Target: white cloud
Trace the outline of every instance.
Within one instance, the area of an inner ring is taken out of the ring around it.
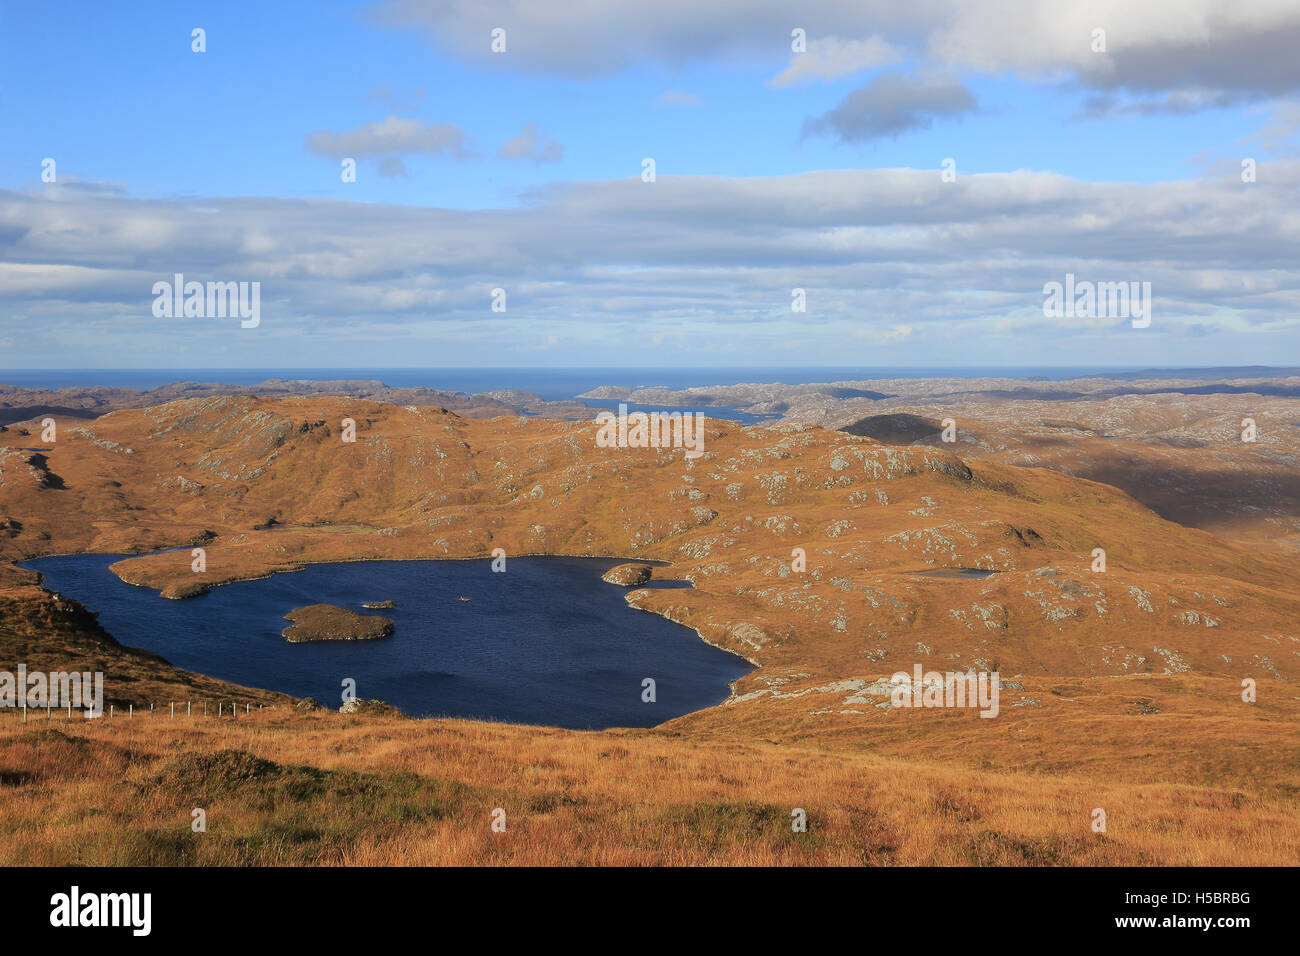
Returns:
[[[408,154],[448,154],[461,159],[468,158],[463,131],[453,124],[424,124],[417,120],[388,115],[384,120],[363,125],[351,130],[336,132],[322,130],[313,133],[307,138],[306,147],[312,152],[334,158]]]
[[[1041,0],[916,0],[902,5],[895,0],[806,0],[795,8],[780,0],[658,0],[651,4],[630,4],[622,0],[553,0],[543,5],[520,4],[515,0],[386,0],[372,9],[373,20],[386,26],[424,31],[445,53],[493,68],[581,76],[605,74],[648,62],[677,66],[690,62],[789,64],[776,79],[784,83],[835,73],[889,49],[926,67],[999,74],[1011,71],[1036,80],[1072,79],[1091,89],[1142,96],[1174,92],[1198,94],[1213,102],[1215,94],[1262,98],[1300,90],[1300,6],[1292,0],[1093,0],[1087,3],[1046,3]],[[790,33],[795,26],[807,31],[810,61],[791,57]],[[492,28],[507,30],[508,52],[494,56],[488,44]],[[1106,53],[1092,52],[1093,30],[1106,30]]]
[[[911,130],[928,128],[936,118],[954,117],[975,110],[975,97],[960,83],[946,77],[909,75],[891,71],[877,75],[866,84],[848,94],[836,108],[805,123],[804,134],[831,133],[844,143],[861,142],[898,135]]]
[[[537,163],[558,162],[563,159],[565,147],[556,141],[539,133],[535,124],[528,123],[519,135],[508,140],[499,148],[497,155],[502,159]]]
[[[833,80],[864,69],[870,69],[894,64],[902,59],[902,54],[880,36],[874,35],[864,40],[843,40],[834,37],[808,39],[806,52],[792,53],[789,64],[783,71],[770,80],[768,85],[779,88],[810,80]]]
[[[488,350],[524,334],[556,334],[566,343],[618,343],[685,331],[700,349],[751,361],[795,338],[808,344],[803,354],[835,361],[838,341],[925,352],[921,362],[939,361],[933,342],[966,343],[960,359],[991,359],[1007,349],[1054,348],[1072,361],[1219,364],[1293,356],[1300,339],[1300,160],[1261,161],[1261,185],[1244,185],[1234,172],[1174,183],[1093,183],[1037,172],[967,175],[945,184],[938,170],[847,170],[761,178],[687,176],[560,184],[533,191],[516,208],[467,210],[313,200],[259,199],[150,200],[86,195],[48,199],[41,193],[0,192],[0,335],[23,338],[26,359],[77,365],[78,348],[121,361],[155,348],[157,336],[182,336],[193,345],[226,333],[212,323],[161,326],[150,318],[151,283],[180,271],[195,280],[261,281],[263,321],[255,340],[266,364],[297,353],[299,338],[332,345],[421,341],[446,328]],[[1151,281],[1155,305],[1151,334],[1139,340],[1124,322],[1076,328],[1042,318],[1042,286],[1069,273],[1091,281]],[[496,286],[509,290],[509,313],[492,314],[489,295]],[[791,316],[790,289],[808,289],[808,313]],[[1222,330],[1232,330],[1239,353],[1227,355]],[[1159,343],[1157,354],[1138,358],[1143,343]],[[1213,334],[1186,339],[1193,324]],[[333,356],[344,365],[362,353]]]
[[[1267,153],[1274,155],[1297,155],[1300,151],[1300,103],[1282,101],[1271,105],[1272,118],[1268,123],[1255,133],[1245,138],[1244,142],[1256,145]]]

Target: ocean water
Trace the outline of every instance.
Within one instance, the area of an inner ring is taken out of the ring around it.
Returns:
[[[599,386],[687,388],[748,383],[800,384],[885,378],[992,377],[1056,380],[1094,374],[1132,374],[1132,370],[1116,368],[919,367],[901,368],[871,367],[772,367],[534,368],[444,368],[299,369],[289,368],[241,369],[100,369],[0,370],[0,384],[44,388],[97,386],[147,389],[179,381],[249,385],[275,378],[319,381],[339,379],[377,380],[394,387],[424,387],[475,394],[500,389],[514,389],[533,393],[552,401],[571,399]]]
[[[181,381],[249,386],[273,379],[320,381],[339,380],[374,380],[393,387],[420,387],[472,394],[508,389],[533,393],[548,401],[569,401],[602,385],[631,388],[658,387],[681,389],[749,383],[801,384],[879,379],[996,377],[1033,381],[1055,381],[1086,376],[1106,377],[1123,383],[1170,376],[1217,381],[1300,373],[1300,369],[1269,368],[1146,370],[1118,367],[793,367],[757,367],[446,368],[419,368],[109,369],[0,370],[0,385],[40,388],[81,387],[111,387],[148,389]],[[695,412],[748,425],[779,417],[717,405],[675,405],[671,407],[627,402],[628,412],[678,411]],[[593,417],[599,409],[617,410],[619,400],[580,399],[593,413],[572,418]],[[1191,394],[1242,391],[1234,386],[1177,389]],[[1297,395],[1300,387],[1264,387],[1251,389],[1267,394]]]
[[[313,565],[301,571],[222,586],[199,598],[182,601],[161,600],[156,591],[125,585],[107,567],[124,556],[99,554],[40,558],[23,564],[44,574],[44,586],[84,603],[119,642],[159,653],[174,665],[244,685],[315,698],[337,709],[345,678],[355,679],[357,697],[383,699],[413,716],[449,716],[576,728],[647,727],[726,700],[730,683],[753,669],[745,660],[704,643],[693,631],[659,616],[627,607],[624,589],[601,581],[600,574],[622,561],[604,558],[526,557],[508,559],[506,573],[492,573],[489,561],[378,561]],[[330,603],[394,620],[394,635],[375,641],[290,644],[281,637],[286,612],[315,603]],[[655,702],[642,701],[644,678],[655,680]],[[395,609],[364,610],[363,602],[395,600]],[[113,674],[105,673],[105,694],[112,696]],[[187,549],[177,558],[189,562]]]

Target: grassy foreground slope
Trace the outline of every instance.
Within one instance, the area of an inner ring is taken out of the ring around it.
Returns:
[[[1163,520],[1115,488],[1049,471],[962,460],[939,448],[900,448],[812,426],[748,427],[709,421],[704,456],[692,462],[678,449],[599,449],[591,423],[464,419],[439,409],[331,397],[275,399],[236,396],[188,400],[61,425],[56,443],[39,447],[37,422],[0,432],[0,668],[92,661],[105,672],[108,699],[141,707],[171,699],[237,700],[254,712],[229,719],[22,722],[0,712],[0,859],[25,862],[242,862],[396,862],[1300,863],[1300,708],[1293,679],[1300,667],[1296,563]],[[322,561],[536,554],[615,555],[669,561],[655,576],[690,579],[693,589],[629,591],[631,605],[678,621],[757,664],[725,703],[648,731],[568,732],[540,728],[299,712],[282,696],[224,685],[117,646],[74,602],[51,596],[13,562],[40,554],[80,551],[143,552],[190,543],[207,549],[207,573],[194,575],[188,550],[126,559],[113,567],[123,580],[174,595]],[[997,670],[1007,682],[995,720],[968,711],[891,709],[880,680],[917,664],[934,671]],[[925,577],[919,571],[965,567],[997,572],[981,580]],[[208,833],[191,833],[192,808],[208,811]],[[795,807],[808,812],[808,833],[790,830]],[[1240,699],[1245,678],[1257,682],[1257,702]],[[506,833],[489,828],[496,807],[506,811]],[[342,419],[356,422],[356,442],[342,442]],[[1106,550],[1106,571],[1092,572],[1094,548]],[[1092,831],[1094,810],[1107,812],[1107,832]]]
[[[1294,801],[1228,786],[1121,782],[1097,773],[978,770],[957,761],[832,752],[804,746],[694,738],[651,731],[586,733],[458,721],[422,721],[297,714],[287,708],[224,721],[154,718],[17,727],[10,718],[0,733],[0,755],[6,799],[0,804],[0,856],[8,863],[401,865],[454,863],[1055,865],[1064,864],[1294,864],[1300,856]],[[1088,825],[1097,806],[1108,813],[1107,833],[1093,833]],[[797,807],[807,812],[808,832],[793,833],[790,816]],[[191,831],[193,808],[206,811],[207,832]],[[504,810],[505,832],[491,829],[496,809]]]

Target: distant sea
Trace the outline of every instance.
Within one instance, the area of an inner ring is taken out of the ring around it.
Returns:
[[[0,370],[0,385],[46,388],[98,386],[147,389],[179,381],[252,386],[268,379],[332,380],[339,379],[379,380],[392,387],[425,387],[469,394],[505,389],[531,392],[550,402],[570,399],[599,386],[687,388],[748,383],[805,384],[819,382],[876,379],[952,377],[971,378],[992,377],[1053,381],[1079,377],[1100,376],[1120,379],[1151,378],[1179,373],[1179,377],[1239,378],[1292,373],[1296,370],[1263,368],[1158,370],[1118,367],[770,367],[694,367],[500,368],[289,368],[239,369],[206,368],[170,369],[70,369]]]

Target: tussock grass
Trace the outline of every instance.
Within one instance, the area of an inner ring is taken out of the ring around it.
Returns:
[[[508,725],[296,714],[277,707],[238,721],[55,721],[47,728],[0,720],[0,860],[7,864],[171,865],[672,864],[777,865],[1294,865],[1300,862],[1300,816],[1294,801],[1235,788],[1097,781],[1089,775],[993,772],[946,762],[727,740],[693,740],[653,731],[586,733]],[[208,832],[191,832],[193,808],[206,810]],[[1094,806],[1107,811],[1107,832],[1090,830]],[[793,809],[807,811],[808,832],[792,832]],[[506,832],[491,831],[495,808],[506,811]]]

